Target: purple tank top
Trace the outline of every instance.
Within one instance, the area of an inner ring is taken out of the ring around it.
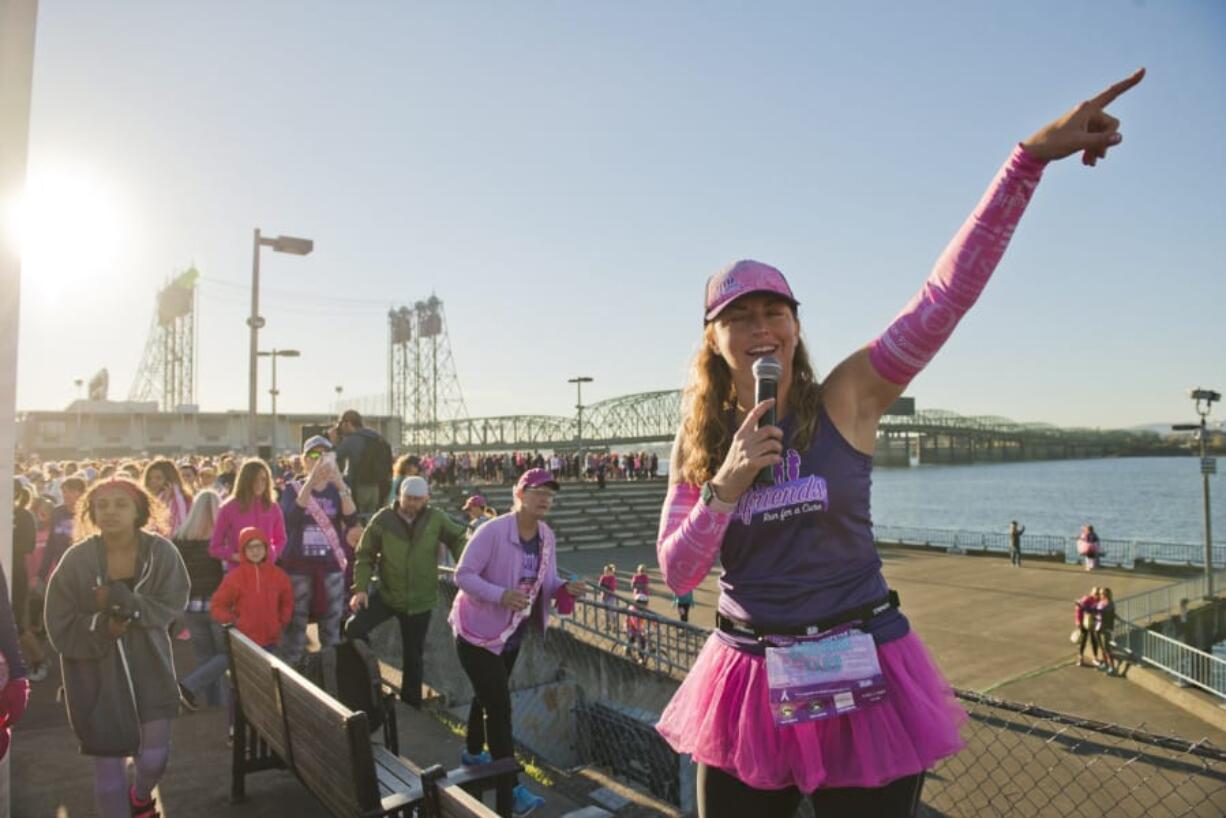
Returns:
[[[856,450],[835,428],[822,408],[816,437],[805,453],[785,446],[783,463],[775,468],[775,485],[754,487],[740,498],[722,544],[719,611],[729,617],[754,624],[758,628],[806,626],[848,610],[882,599],[888,592],[872,535],[870,508],[872,457]],[[908,621],[894,608],[862,626],[880,643],[901,637],[909,631]],[[787,441],[793,428],[791,416],[780,423]],[[720,633],[734,645],[738,641]]]

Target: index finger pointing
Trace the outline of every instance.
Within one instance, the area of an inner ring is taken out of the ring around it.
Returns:
[[[1126,79],[1112,85],[1091,100],[1091,104],[1099,109],[1104,108],[1121,95],[1139,83],[1145,75],[1146,69],[1140,68]]]
[[[757,405],[747,413],[741,427],[741,431],[751,431],[756,429],[759,421],[763,414],[775,405],[775,398],[768,398]]]

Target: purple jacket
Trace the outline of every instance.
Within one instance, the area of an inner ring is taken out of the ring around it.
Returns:
[[[455,573],[455,579],[459,589],[448,619],[454,634],[499,656],[508,638],[525,618],[532,616],[543,634],[548,624],[549,605],[542,600],[571,599],[565,588],[565,580],[557,576],[554,533],[545,523],[540,523],[541,546],[537,582],[533,589],[533,604],[527,611],[513,612],[499,604],[503,594],[508,589],[518,588],[523,557],[514,512],[501,515],[480,527],[466,545]]]

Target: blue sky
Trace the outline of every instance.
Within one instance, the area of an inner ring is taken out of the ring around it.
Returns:
[[[265,253],[262,347],[299,347],[304,356],[280,367],[281,410],[326,410],[338,383],[352,397],[386,390],[386,309],[436,294],[445,301],[456,365],[471,414],[570,413],[574,398],[568,376],[594,376],[584,401],[681,386],[699,333],[704,278],[731,260],[752,256],[783,268],[802,302],[802,323],[821,374],[878,333],[918,287],[1015,142],[1082,99],[1145,64],[1149,77],[1110,110],[1123,121],[1124,144],[1092,171],[1071,160],[1050,167],[1004,261],[976,309],[910,391],[920,406],[1068,425],[1124,426],[1189,416],[1188,386],[1224,387],[1226,184],[1226,7],[1219,2],[845,3],[658,2],[580,3],[42,2],[40,6],[30,144],[30,186],[44,185],[44,211],[32,211],[54,246],[30,251],[24,272],[18,408],[61,408],[74,397],[73,380],[108,366],[114,396],[124,397],[140,360],[159,284],[193,263],[202,271],[198,400],[205,409],[246,408],[251,229],[312,237],[317,251],[304,258]]]

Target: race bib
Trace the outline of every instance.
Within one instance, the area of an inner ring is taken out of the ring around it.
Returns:
[[[331,547],[326,533],[317,526],[309,524],[303,527],[302,538],[302,555],[309,558],[318,558],[331,554]]]
[[[873,638],[861,630],[850,628],[816,637],[778,638],[781,643],[766,648],[766,662],[770,706],[775,723],[782,726],[847,714],[884,700],[887,693]]]

